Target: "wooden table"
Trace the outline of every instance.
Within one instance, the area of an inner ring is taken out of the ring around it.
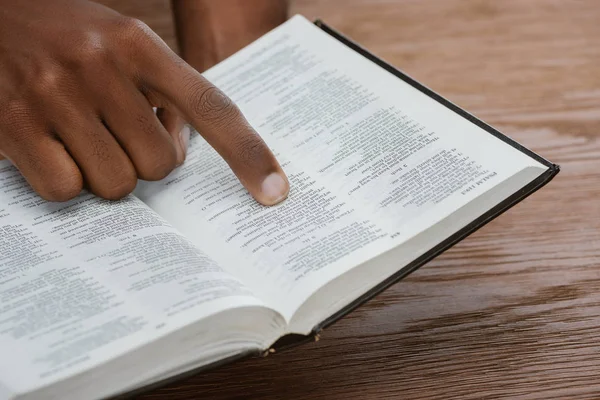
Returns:
[[[509,399],[600,398],[600,1],[592,0],[302,0],[293,2],[292,11],[311,18],[319,17],[419,80],[562,167],[562,172],[551,184],[405,280],[323,332],[321,341],[263,359],[250,360],[196,376],[144,395],[140,399],[401,399]],[[173,30],[166,0],[104,1],[124,13],[142,18],[173,46]]]

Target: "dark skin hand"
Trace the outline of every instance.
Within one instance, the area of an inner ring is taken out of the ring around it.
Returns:
[[[125,17],[107,7],[85,0],[0,0],[0,154],[12,161],[38,194],[50,201],[64,201],[77,196],[83,187],[106,199],[119,199],[132,192],[138,179],[161,180],[184,161],[187,138],[180,135],[179,118],[190,122],[229,164],[233,171],[256,200],[265,205],[277,204],[287,196],[289,185],[284,173],[272,153],[231,100],[201,76],[199,72],[176,55],[159,37],[140,21]],[[161,109],[158,116],[153,113],[152,106]]]
[[[171,0],[180,53],[184,59],[198,70],[203,71],[231,55],[282,23],[287,19],[288,5],[286,0]]]
[[[171,0],[180,56],[197,70],[201,72],[213,66],[260,37],[285,21],[288,14],[288,0]],[[184,123],[181,118],[167,110],[159,110],[159,115],[164,125],[173,130],[178,130]]]

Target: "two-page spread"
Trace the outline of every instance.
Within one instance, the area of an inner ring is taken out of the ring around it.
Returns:
[[[297,16],[203,74],[232,98],[278,157],[292,184],[289,198],[280,205],[265,208],[254,201],[218,154],[198,135],[193,135],[186,163],[161,182],[140,182],[134,195],[114,203],[84,193],[69,203],[48,203],[38,198],[7,160],[0,164],[0,352],[10,363],[0,362],[0,399],[35,399],[100,398],[135,389],[196,368],[246,354],[259,354],[288,334],[308,335],[390,283],[400,272],[412,270],[534,190],[556,173],[555,167],[509,140],[402,75],[333,33]]]

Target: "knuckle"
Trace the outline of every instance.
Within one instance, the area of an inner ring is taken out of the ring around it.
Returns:
[[[119,39],[129,44],[136,43],[142,38],[146,37],[150,34],[151,30],[144,22],[138,19],[124,16],[117,20],[117,27],[116,31]]]
[[[164,179],[167,176],[174,170],[177,165],[177,155],[174,146],[170,145],[171,146],[164,146],[156,150],[147,152],[147,154],[141,166],[139,167],[138,174],[141,179],[149,181],[156,181]]]
[[[42,95],[46,96],[55,92],[60,89],[63,82],[63,75],[58,67],[50,66],[52,67],[47,67],[40,71],[39,75],[36,79],[36,92]]]
[[[268,155],[267,146],[257,134],[252,133],[248,133],[236,140],[236,145],[234,149],[234,157],[241,163],[249,165],[255,164],[265,159]]]
[[[44,179],[44,187],[39,190],[40,196],[47,200],[52,201],[62,202],[70,200],[79,195],[83,188],[83,184],[81,176],[76,170],[71,172],[64,172],[52,179]]]
[[[88,144],[90,152],[90,160],[93,160],[96,164],[100,166],[104,164],[110,164],[115,162],[114,158],[114,154],[109,143],[99,132],[93,131],[88,133]],[[69,133],[63,133],[67,138],[77,134],[76,132],[71,132]]]
[[[94,193],[98,196],[108,200],[118,200],[123,198],[132,193],[135,188],[137,184],[137,180],[134,174],[120,174],[122,175],[113,178],[103,185],[98,188]]]
[[[238,118],[240,113],[237,107],[230,98],[225,95],[221,90],[213,86],[207,87],[201,83],[195,83],[190,89],[190,96],[189,100],[190,107],[200,119],[218,124],[224,124],[231,120]]]
[[[91,66],[95,66],[99,63],[105,63],[109,58],[110,54],[107,48],[101,41],[87,38],[81,45],[76,53],[76,57],[78,65]]]

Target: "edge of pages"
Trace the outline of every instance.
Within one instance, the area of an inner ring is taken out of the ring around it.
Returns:
[[[216,368],[233,362],[252,357],[266,356],[271,352],[276,352],[294,347],[307,342],[317,340],[321,331],[399,281],[473,233],[548,183],[555,176],[559,173],[561,167],[552,163],[516,142],[484,122],[415,80],[325,24],[320,20],[315,20],[315,24],[324,31],[350,48],[443,105],[496,137],[548,167],[546,172],[478,218],[390,277],[382,282],[338,312],[332,315],[314,327],[311,334],[306,336],[296,334],[292,334],[281,337],[270,349],[264,352],[251,351],[232,356],[218,361],[133,390],[114,397],[114,399],[123,399],[130,398],[149,391],[197,374],[200,372]]]
[[[165,386],[171,383],[194,376],[200,372],[213,369],[244,359],[250,358],[254,356],[259,356],[253,350],[248,352],[245,352],[222,359],[210,364],[181,373],[156,382],[133,389],[108,398],[105,400],[116,400],[131,399],[145,393]]]

